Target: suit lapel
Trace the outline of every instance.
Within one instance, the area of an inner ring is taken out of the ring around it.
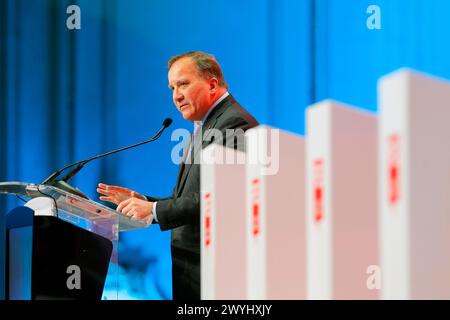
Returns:
[[[181,163],[185,164],[186,163],[186,159],[191,142],[191,134],[188,138],[187,142],[184,147],[183,149],[182,160],[181,158]]]
[[[204,147],[210,143],[209,137],[211,136],[212,132],[211,128],[215,128],[214,127],[217,121],[217,118],[215,118],[210,124],[206,124],[206,126],[202,127],[202,136],[203,134],[202,144],[200,148],[194,149],[194,159],[198,159],[198,154]]]
[[[180,182],[178,185],[177,192],[177,197],[183,188],[188,175],[191,168],[194,163],[196,154],[197,153],[195,149],[195,141],[198,141],[198,139],[201,139],[202,128],[199,128],[198,133],[197,131],[194,140],[194,146],[189,155],[190,159],[185,159],[187,158],[187,154],[190,147],[191,142],[192,142],[190,138],[189,143],[186,149],[186,155],[184,156],[183,169],[181,173]],[[187,161],[188,163],[185,162]]]
[[[175,194],[178,195],[178,193],[180,185],[181,178],[183,174],[186,170],[186,159],[188,151],[190,146],[191,140],[191,135],[190,137],[189,135],[188,140],[183,149],[183,152],[180,164],[179,163],[179,168],[177,178],[176,186],[176,190]]]
[[[207,135],[202,138],[202,135],[209,129],[213,128],[217,122],[217,120],[220,116],[226,109],[234,100],[230,94],[229,96],[220,103],[216,107],[211,113],[206,120],[204,124],[196,134],[195,141],[199,141],[196,139],[201,139],[202,143],[200,148],[195,149],[195,145],[191,153],[192,163],[187,163],[183,162],[184,168],[180,169],[178,177],[179,185],[177,180],[177,192],[176,196],[179,196],[184,187],[186,181],[190,170],[192,166],[198,158],[197,156],[201,149],[205,146],[210,143],[208,139],[212,132],[207,132]],[[189,141],[189,148],[190,146],[190,139]],[[186,154],[188,149],[186,148]]]

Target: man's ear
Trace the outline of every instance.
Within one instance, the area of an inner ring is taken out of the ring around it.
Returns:
[[[218,89],[219,85],[218,80],[215,78],[211,78],[209,81],[210,89],[210,93],[216,93]]]

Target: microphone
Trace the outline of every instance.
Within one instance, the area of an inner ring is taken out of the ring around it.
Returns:
[[[163,126],[164,128],[162,130],[168,127],[172,124],[172,119],[170,118],[166,118],[163,122]]]
[[[172,118],[166,118],[163,122],[161,129],[151,139],[147,140],[125,147],[121,148],[108,152],[98,155],[92,157],[81,161],[76,162],[66,166],[61,169],[56,171],[44,180],[41,184],[45,185],[51,185],[72,193],[74,193],[84,198],[88,199],[88,197],[83,194],[79,191],[68,184],[67,181],[70,179],[84,167],[84,165],[93,160],[103,157],[148,143],[157,140],[162,134],[164,130],[172,124]],[[76,166],[76,167],[68,173],[65,177],[60,180],[55,180],[64,170]]]

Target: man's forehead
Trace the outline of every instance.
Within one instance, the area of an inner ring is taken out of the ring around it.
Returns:
[[[178,75],[181,73],[192,73],[196,71],[194,63],[190,57],[184,57],[186,58],[182,58],[174,63],[171,67],[168,73],[173,75]]]

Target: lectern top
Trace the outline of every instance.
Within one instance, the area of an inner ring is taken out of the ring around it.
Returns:
[[[143,221],[133,219],[122,213],[89,199],[85,199],[77,195],[65,191],[53,186],[29,183],[21,182],[0,182],[0,194],[7,194],[20,195],[31,199],[39,197],[50,197],[54,199],[59,210],[62,210],[67,213],[85,219],[98,222],[99,220],[118,219],[119,231],[124,231],[143,228],[148,226],[150,224]]]

